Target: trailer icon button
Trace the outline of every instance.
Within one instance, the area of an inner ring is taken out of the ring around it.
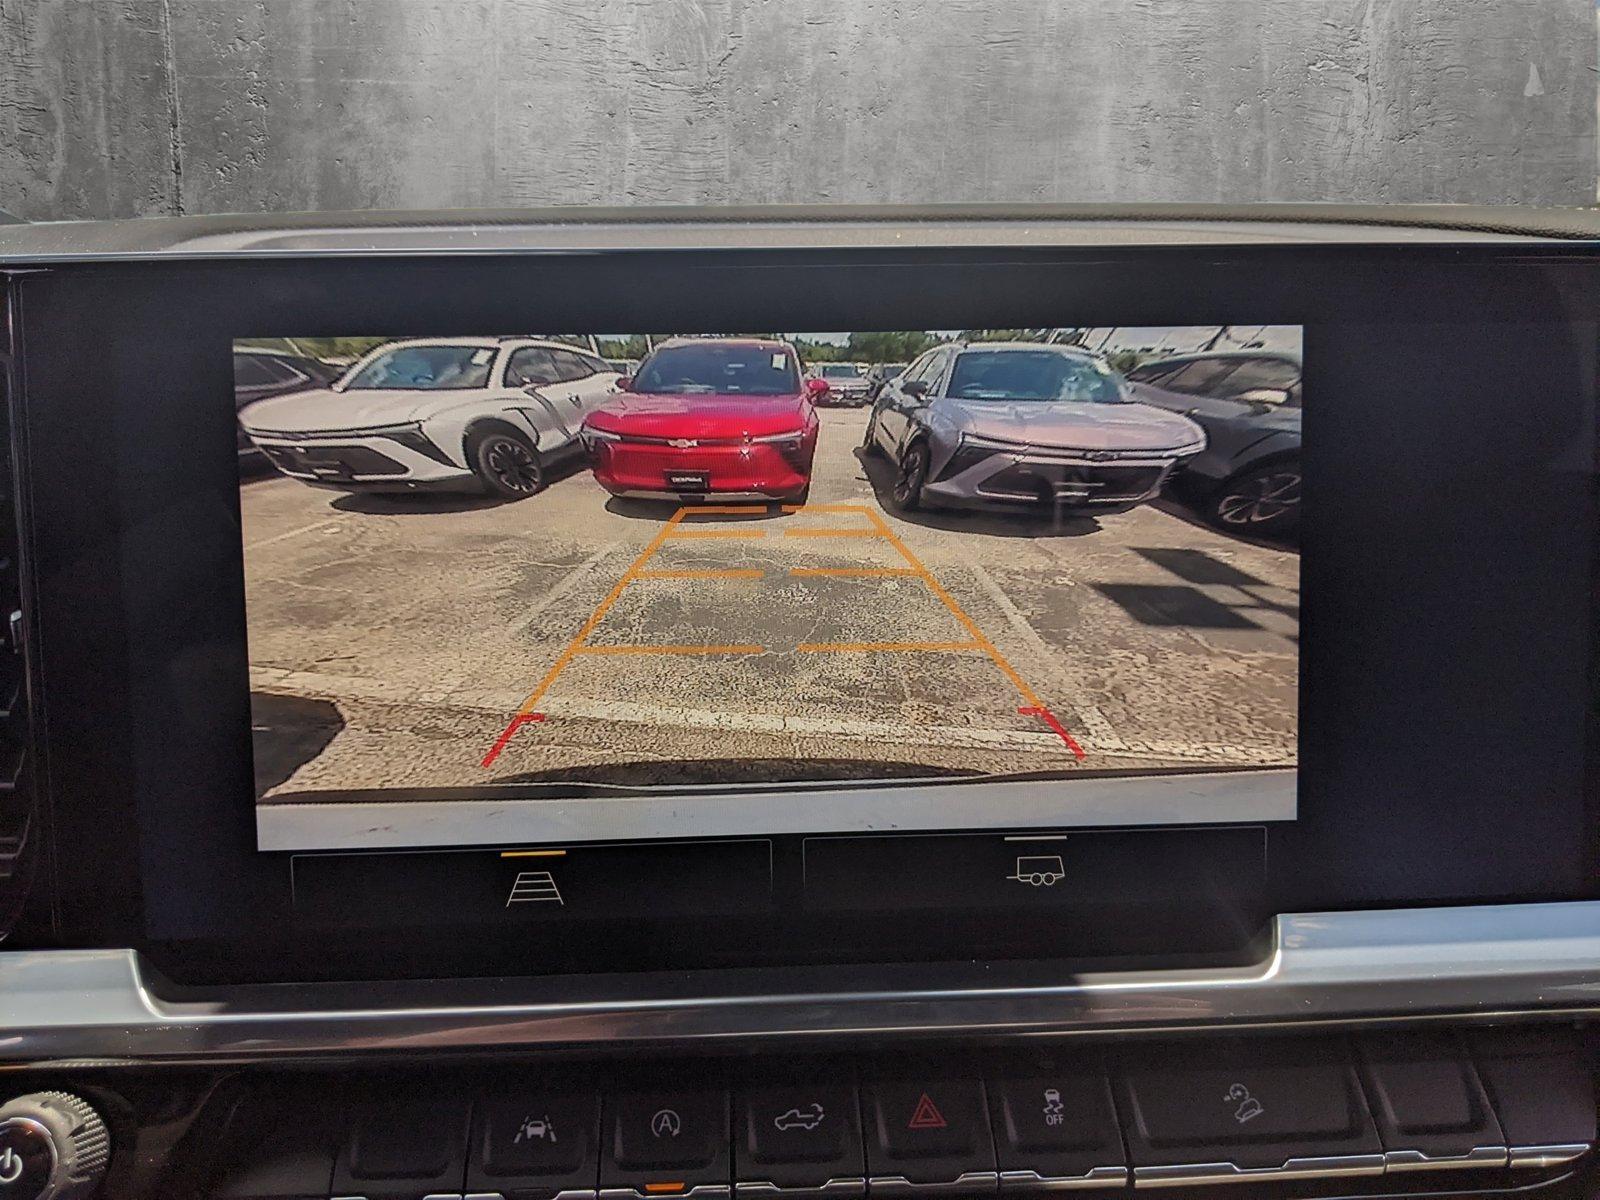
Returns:
[[[1007,879],[1037,887],[1046,887],[1053,886],[1066,878],[1063,861],[1060,856],[1021,856],[1016,859],[1014,871]]]

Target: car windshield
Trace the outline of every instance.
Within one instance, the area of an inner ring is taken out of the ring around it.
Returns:
[[[1109,367],[1095,359],[1041,350],[1037,351],[972,351],[958,355],[947,389],[947,396],[963,399],[1017,401],[1061,401],[1110,404],[1127,402],[1118,380]]]
[[[635,381],[634,390],[643,393],[668,394],[731,394],[765,396],[792,395],[800,390],[794,359],[785,350],[759,346],[704,344],[670,347],[657,351],[643,365]]]
[[[821,367],[821,377],[832,379],[841,378],[849,379],[858,377],[859,373],[853,365],[847,364],[832,364]]]
[[[882,378],[887,379],[894,379],[904,372],[908,364],[904,363],[883,364],[879,369]]]
[[[492,348],[467,345],[414,345],[395,348],[378,356],[357,371],[345,384],[347,390],[374,389],[419,390],[471,389],[486,387],[495,353]]]

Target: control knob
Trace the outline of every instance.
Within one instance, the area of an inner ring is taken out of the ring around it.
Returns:
[[[109,1160],[110,1136],[102,1119],[87,1102],[70,1093],[52,1091],[23,1095],[0,1105],[0,1200],[85,1200],[94,1193],[104,1175]]]

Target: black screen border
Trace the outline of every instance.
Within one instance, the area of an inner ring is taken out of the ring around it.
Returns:
[[[125,520],[152,491],[137,454],[118,457],[136,416],[185,403],[184,417],[141,445],[145,463],[213,444],[232,446],[232,412],[205,399],[227,393],[232,338],[300,333],[439,335],[485,328],[903,328],[910,308],[922,328],[1038,323],[1192,324],[1199,320],[1304,326],[1308,383],[1337,376],[1351,332],[1385,322],[1477,333],[1483,356],[1505,350],[1495,337],[1539,327],[1555,380],[1577,385],[1592,412],[1597,290],[1593,248],[1453,247],[1289,247],[652,251],[557,255],[65,265],[17,279],[32,569],[39,595],[32,615],[41,677],[41,749],[54,821],[53,869],[62,938],[72,944],[140,947],[174,977],[218,979],[527,972],[534,965],[567,970],[836,960],[840,928],[775,929],[769,922],[701,922],[685,945],[684,930],[643,921],[610,931],[606,961],[461,936],[309,936],[284,924],[280,897],[253,856],[253,810],[188,827],[198,836],[227,838],[209,851],[230,883],[229,929],[216,912],[191,911],[193,938],[153,938],[145,931],[147,894],[174,912],[203,904],[188,878],[195,850],[152,832],[187,819],[176,778],[250,795],[243,654],[204,655],[184,665],[183,685],[206,697],[166,744],[141,735],[134,679],[140,620],[157,619],[173,595],[204,588],[219,630],[232,621],[242,648],[242,568],[223,580],[213,565],[239,550],[219,540],[214,522],[197,538],[194,511],[157,505]],[[1592,779],[1571,805],[1507,797],[1521,834],[1503,838],[1505,813],[1469,805],[1458,813],[1456,845],[1407,844],[1392,825],[1364,834],[1302,786],[1300,821],[1269,830],[1268,912],[1588,897],[1596,891]],[[1317,550],[1338,493],[1309,476],[1303,575],[1302,733],[1316,725],[1322,700],[1308,688],[1323,631],[1340,623],[1340,559]],[[1088,944],[1040,929],[975,945],[970,922],[954,937],[920,937],[903,921],[883,921],[844,956],[935,958],[984,956],[1083,958]],[[51,468],[94,413],[106,434],[87,450],[96,487],[84,488]],[[164,591],[129,587],[120,563],[156,551],[175,559]],[[1243,909],[1229,940],[1244,954],[1267,914]],[[1301,751],[1301,769],[1334,780],[1344,768]],[[1583,512],[1563,524],[1594,529],[1593,479],[1585,480]],[[1573,646],[1535,640],[1505,648],[1512,658]],[[1129,929],[1127,943],[1148,951],[1161,931]],[[1440,861],[1418,872],[1419,851],[1433,849]],[[643,953],[665,935],[675,947],[663,955]],[[235,731],[220,739],[207,714]],[[1471,338],[1456,347],[1470,361]]]

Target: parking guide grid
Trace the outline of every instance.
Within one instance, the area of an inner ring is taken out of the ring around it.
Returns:
[[[1045,703],[952,596],[875,511],[861,504],[782,505],[784,513],[864,516],[870,527],[811,527],[783,530],[783,537],[801,539],[880,539],[889,543],[906,565],[898,567],[862,567],[792,568],[790,574],[797,577],[898,577],[919,578],[970,635],[967,641],[799,643],[795,653],[918,653],[982,652],[1008,679],[1025,702],[1015,710],[1019,715],[1036,717],[1058,736],[1080,763],[1086,752]],[[681,506],[626,570],[512,717],[482,760],[481,767],[490,768],[521,728],[546,719],[536,708],[565,669],[580,655],[741,655],[764,653],[767,648],[758,644],[687,645],[683,644],[589,645],[588,639],[632,582],[643,579],[754,579],[765,575],[760,569],[650,570],[647,565],[669,539],[728,540],[766,537],[765,528],[688,528],[682,523],[689,515],[742,516],[765,514],[769,508],[759,505]]]

